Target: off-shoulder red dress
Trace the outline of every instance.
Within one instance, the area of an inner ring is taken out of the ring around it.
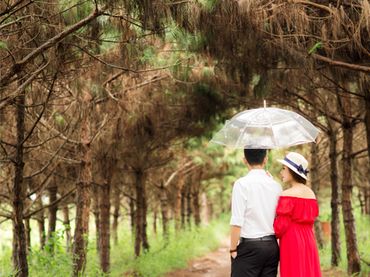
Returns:
[[[279,239],[280,251],[280,277],[321,277],[319,256],[313,229],[313,223],[319,212],[318,204],[316,199],[311,199],[288,196],[281,196],[277,205],[276,216],[274,223],[274,228],[276,235]]]

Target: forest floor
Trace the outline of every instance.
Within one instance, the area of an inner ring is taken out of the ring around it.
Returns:
[[[230,276],[230,260],[228,250],[228,239],[225,239],[222,244],[217,250],[206,255],[202,257],[197,258],[189,262],[186,269],[177,270],[169,273],[164,276],[167,277],[226,277]],[[349,276],[340,270],[334,269],[323,271],[323,277],[342,277]]]

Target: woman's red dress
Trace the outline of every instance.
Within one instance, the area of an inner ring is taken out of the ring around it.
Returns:
[[[319,257],[313,230],[313,224],[315,219],[319,213],[318,204],[316,199],[310,199],[288,196],[281,196],[279,200],[276,212],[276,218],[274,224],[274,228],[276,235],[279,239],[280,251],[280,277],[317,277],[321,276]]]

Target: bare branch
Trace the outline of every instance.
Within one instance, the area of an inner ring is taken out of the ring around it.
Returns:
[[[38,75],[41,72],[48,66],[49,62],[48,62],[43,66],[41,67],[32,74],[26,81],[22,83],[23,84],[16,89],[13,93],[1,100],[0,106],[0,110],[1,109],[6,105],[8,104],[16,98],[20,92],[24,90]]]
[[[369,66],[354,64],[352,64],[344,62],[331,59],[317,54],[312,54],[309,56],[311,56],[318,60],[322,61],[331,65],[332,66],[334,66],[346,68],[351,70],[363,72],[368,73],[370,73],[370,68]]]
[[[78,30],[82,27],[88,24],[95,19],[103,14],[103,11],[99,10],[94,10],[90,15],[61,32],[48,40],[30,53],[20,61],[15,63],[0,79],[0,88],[8,84],[13,76],[22,70],[24,66],[33,60],[33,59],[46,50],[52,47],[59,42],[69,35]]]
[[[47,205],[43,206],[40,208],[33,211],[29,213],[24,215],[24,218],[30,218],[32,216],[45,209],[55,205],[57,204],[71,195],[76,189],[77,188],[74,188],[72,189],[64,195],[62,196],[58,199]]]

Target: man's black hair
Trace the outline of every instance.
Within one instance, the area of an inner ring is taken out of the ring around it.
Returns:
[[[267,151],[266,149],[244,149],[244,154],[245,158],[250,165],[260,165],[262,164],[265,157],[266,157]]]

